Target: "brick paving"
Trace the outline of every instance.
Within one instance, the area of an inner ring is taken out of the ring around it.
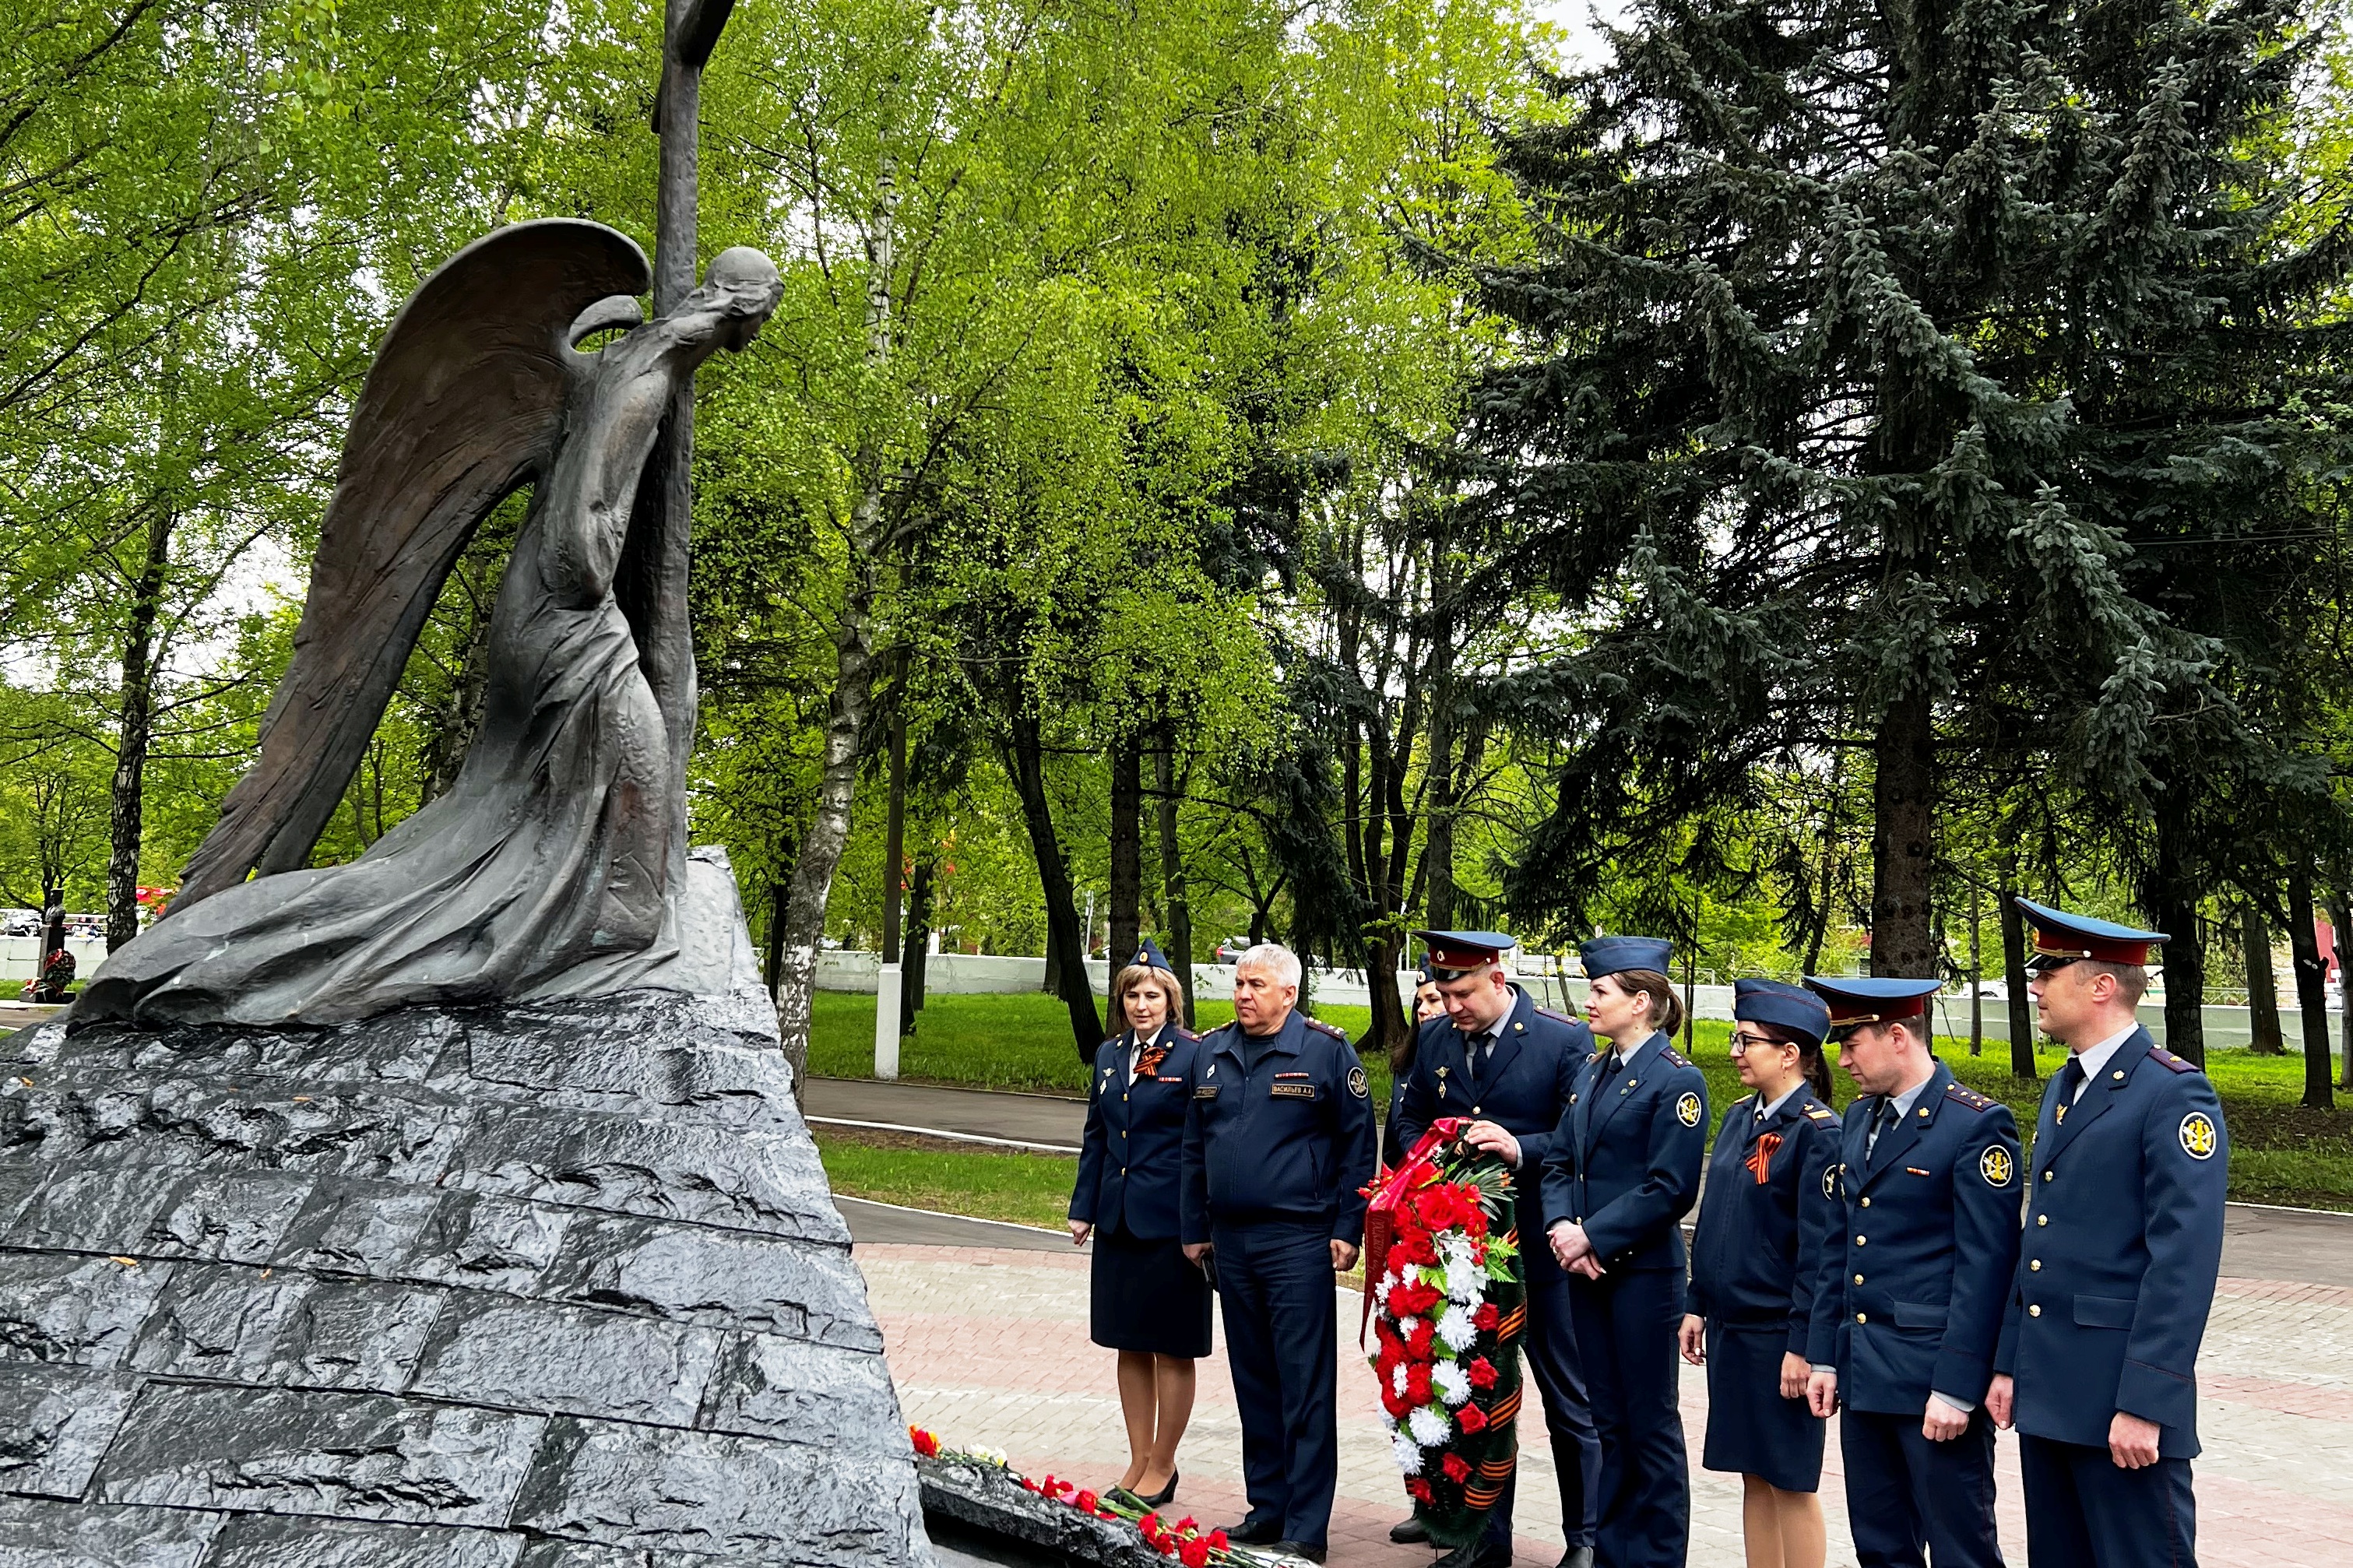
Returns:
[[[862,1243],[857,1248],[907,1417],[952,1442],[1003,1449],[1026,1474],[1054,1473],[1098,1489],[1115,1479],[1126,1460],[1110,1353],[1086,1340],[1088,1259],[1044,1251]],[[2227,1277],[2221,1283],[2200,1367],[2205,1454],[2197,1466],[2201,1562],[2209,1568],[2353,1568],[2353,1288]],[[1331,1562],[1353,1568],[1427,1568],[1431,1552],[1389,1544],[1385,1531],[1407,1509],[1382,1436],[1371,1373],[1353,1346],[1357,1299],[1342,1297],[1341,1473]],[[1176,1510],[1218,1524],[1240,1517],[1240,1430],[1221,1342],[1201,1367],[1197,1410],[1180,1457],[1184,1477]],[[1694,1468],[1694,1568],[1740,1568],[1738,1479]],[[2001,1539],[2010,1562],[2026,1560],[2014,1439],[2004,1434],[2000,1447]],[[1557,1523],[1524,1506],[1516,1552],[1523,1568],[1550,1568],[1561,1552]],[[1834,1564],[1851,1564],[1834,1426],[1823,1483]],[[1524,1500],[1552,1496],[1550,1461],[1541,1442],[1522,1447]],[[1705,1419],[1704,1379],[1686,1368],[1682,1402],[1694,1466]],[[1541,1422],[1533,1389],[1524,1422]]]

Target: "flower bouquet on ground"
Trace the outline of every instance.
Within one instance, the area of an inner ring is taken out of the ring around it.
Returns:
[[[1442,1119],[1429,1131],[1399,1167],[1370,1190],[1364,1278],[1377,1345],[1370,1354],[1392,1430],[1393,1451],[1417,1516],[1438,1544],[1457,1548],[1478,1539],[1516,1463],[1515,1418],[1523,1397],[1519,1347],[1525,1322],[1525,1287],[1517,1243],[1513,1173],[1500,1159],[1460,1142],[1462,1119]]]
[[[1014,1533],[1034,1544],[1050,1546],[1066,1560],[1116,1568],[1169,1559],[1187,1568],[1282,1568],[1290,1560],[1230,1545],[1223,1530],[1204,1531],[1190,1516],[1173,1521],[1050,1475],[1036,1481],[1010,1468],[1004,1456],[986,1449],[949,1450],[929,1431],[910,1426],[909,1434],[925,1478],[924,1504],[927,1516],[937,1509],[966,1525]],[[924,1470],[924,1461],[955,1467],[1008,1490],[1007,1496],[1018,1499],[1024,1492],[1051,1507],[1064,1526],[1044,1534],[1025,1528],[988,1498],[949,1488],[936,1472]]]

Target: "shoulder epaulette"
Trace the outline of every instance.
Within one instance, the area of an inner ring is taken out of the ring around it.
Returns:
[[[1820,1122],[1836,1122],[1839,1119],[1834,1112],[1818,1102],[1809,1102],[1804,1109],[1804,1114],[1810,1120]]]
[[[1319,1031],[1330,1037],[1345,1042],[1347,1038],[1345,1031],[1324,1021],[1311,1018],[1305,1020],[1307,1026]]]
[[[2159,1047],[2153,1047],[2148,1054],[2150,1058],[2178,1074],[2194,1073],[2200,1070],[2196,1065]]]
[[[1672,1047],[1669,1046],[1662,1050],[1662,1058],[1671,1066],[1677,1067],[1690,1067],[1694,1065]]]
[[[1976,1111],[1981,1112],[1990,1108],[1995,1102],[1988,1097],[1955,1082],[1947,1086],[1947,1097]]]
[[[1115,1035],[1103,1039],[1099,1049],[1116,1045],[1122,1037]]]
[[[1579,1025],[1583,1021],[1572,1016],[1543,1005],[1535,1005],[1532,1010],[1539,1015],[1563,1024],[1573,1026]]]

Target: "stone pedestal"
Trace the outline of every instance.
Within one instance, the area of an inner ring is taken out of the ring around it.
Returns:
[[[733,977],[716,994],[650,990],[503,1008],[413,1008],[326,1031],[64,1029],[57,1019],[0,1041],[0,1566],[181,1568],[712,1568],[722,1564],[930,1564],[913,1456],[864,1288],[776,1046],[773,1017],[736,917]]]

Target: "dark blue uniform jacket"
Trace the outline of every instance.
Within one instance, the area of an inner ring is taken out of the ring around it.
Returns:
[[[1813,1305],[1823,1261],[1841,1220],[1836,1202],[1825,1190],[1827,1177],[1839,1160],[1841,1130],[1838,1116],[1802,1088],[1772,1115],[1758,1120],[1758,1095],[1745,1097],[1728,1110],[1716,1138],[1693,1243],[1690,1312],[1735,1328],[1787,1328],[1787,1352],[1804,1357],[1809,1354]]]
[[[1209,1032],[1197,1046],[1183,1146],[1180,1237],[1186,1244],[1208,1242],[1212,1219],[1229,1225],[1272,1218],[1325,1223],[1333,1238],[1360,1243],[1367,1201],[1363,1191],[1375,1175],[1377,1127],[1364,1069],[1345,1034],[1293,1011],[1271,1040],[1250,1041],[1234,1024]],[[1251,1046],[1265,1047],[1255,1071],[1245,1070]]]
[[[1604,1072],[1612,1054],[1607,1047],[1586,1062],[1546,1153],[1541,1185],[1541,1209],[1546,1227],[1566,1219],[1582,1225],[1605,1270],[1684,1269],[1687,1255],[1678,1222],[1696,1200],[1706,1147],[1707,1107],[1704,1077],[1659,1033],[1654,1033],[1614,1075]]]
[[[2161,1426],[2160,1455],[2187,1459],[2200,1453],[2195,1419],[2194,1367],[2216,1284],[2221,1249],[2229,1146],[2219,1100],[2208,1077],[2139,1031],[2120,1046],[2060,1121],[2055,1078],[2043,1098],[2033,1153],[2024,1246],[2007,1305],[1996,1365],[2016,1378],[2016,1425],[2025,1434],[2085,1447],[2105,1447],[2113,1415],[2121,1410]]]
[[[1909,1114],[1882,1135],[1872,1157],[1863,1152],[1879,1096],[1860,1097],[1845,1113],[1839,1167],[1826,1174],[1845,1234],[1826,1250],[1808,1359],[1839,1367],[1841,1397],[1858,1411],[1908,1415],[1922,1413],[1932,1390],[1973,1405],[1981,1402],[1991,1377],[2003,1310],[2018,1258],[2021,1171],[2013,1118],[2008,1108],[1961,1086],[1940,1061]]]
[[[1132,1086],[1127,1082],[1127,1064],[1134,1036],[1131,1030],[1104,1042],[1096,1054],[1091,1083],[1089,1107],[1070,1217],[1110,1231],[1123,1229],[1142,1240],[1173,1240],[1178,1236],[1182,1146],[1198,1037],[1173,1024],[1165,1026]]]
[[[1522,1152],[1523,1187],[1533,1197],[1539,1173],[1578,1075],[1593,1048],[1592,1037],[1584,1024],[1535,1005],[1525,993],[1516,988],[1513,1006],[1497,1026],[1496,1038],[1484,1070],[1474,1079],[1467,1065],[1467,1037],[1442,1016],[1420,1025],[1415,1062],[1404,1079],[1398,1130],[1401,1151],[1409,1151],[1435,1121],[1451,1116],[1492,1121],[1518,1139]],[[1530,1211],[1519,1219],[1525,1235],[1542,1235],[1535,1213]]]

